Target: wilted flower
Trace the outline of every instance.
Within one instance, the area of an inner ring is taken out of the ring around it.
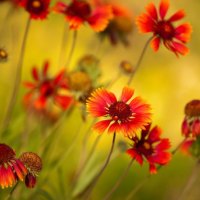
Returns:
[[[158,11],[153,3],[151,3],[146,6],[146,9],[147,13],[144,13],[140,15],[137,19],[137,23],[138,27],[142,33],[146,33],[151,32],[153,33],[153,38],[151,44],[152,48],[156,51],[158,50],[161,42],[162,41],[166,48],[173,52],[178,56],[178,54],[186,55],[185,54],[189,51],[187,47],[186,48],[185,43],[189,41],[191,33],[191,28],[190,24],[186,23],[180,25],[176,27],[175,27],[173,23],[181,19],[185,16],[184,10],[180,10],[167,19],[165,19],[169,6],[169,0],[161,0],[160,6]]]
[[[150,173],[153,174],[157,172],[156,165],[157,164],[162,165],[166,165],[169,161],[171,158],[171,153],[167,152],[166,151],[170,148],[170,144],[169,139],[164,138],[160,138],[162,132],[160,128],[156,126],[150,130],[150,126],[151,125],[147,126],[145,130],[142,130],[141,137],[136,136],[130,137],[129,136],[130,139],[133,143],[131,148],[127,150],[127,153],[141,165],[143,164],[143,161],[145,157],[146,159],[149,164]]]
[[[101,88],[97,89],[92,93],[87,102],[87,109],[90,114],[94,117],[103,117],[107,119],[98,122],[94,125],[94,129],[100,133],[104,132],[108,127],[108,132],[111,133],[118,132],[122,132],[126,136],[133,136],[139,130],[143,129],[146,124],[151,121],[150,105],[145,103],[140,97],[136,97],[131,100],[134,93],[132,89],[128,87],[124,87],[121,96],[119,100],[117,100],[115,95],[111,92],[110,92],[105,89]]]
[[[37,178],[38,174],[42,169],[42,161],[40,157],[36,154],[31,152],[26,152],[22,154],[19,159],[20,159],[23,164],[25,165],[28,170],[28,173],[25,178],[25,183],[28,188],[34,188],[37,180],[36,181],[36,176]]]
[[[11,187],[19,180],[23,181],[26,174],[27,174],[27,170],[23,163],[18,159],[15,157],[15,153],[14,150],[7,145],[5,144],[0,144],[0,184],[1,188],[10,187]]]
[[[49,14],[49,8],[50,0],[17,0],[19,1],[19,5],[25,9],[30,15],[30,18],[33,19],[46,19],[48,14]]]
[[[95,7],[92,2],[91,2],[84,0],[71,0],[71,3],[67,5],[63,2],[59,2],[58,1],[54,8],[56,12],[64,14],[66,16],[66,20],[70,23],[70,28],[76,30],[84,23],[88,23],[94,31],[99,32],[99,31],[103,31],[106,27],[109,21],[112,17],[112,11],[110,6],[101,6]]]
[[[49,68],[49,64],[50,63],[46,62],[40,75],[36,67],[33,68],[32,73],[34,80],[34,82],[26,82],[24,83],[26,87],[30,89],[30,91],[25,95],[24,100],[25,104],[29,106],[30,105],[34,105],[35,108],[39,109],[43,109],[45,108],[48,101],[52,101],[57,105],[64,110],[68,109],[72,103],[73,99],[68,93],[68,86],[67,81],[65,77],[65,73],[66,72],[62,71],[59,73],[53,78],[49,78],[47,74],[48,68]]]

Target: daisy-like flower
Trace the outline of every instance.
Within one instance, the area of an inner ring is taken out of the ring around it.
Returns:
[[[106,89],[100,88],[95,90],[91,95],[87,102],[87,109],[90,114],[94,117],[103,117],[107,119],[98,122],[94,125],[94,129],[100,133],[104,132],[108,127],[108,132],[111,133],[118,132],[122,132],[126,136],[133,136],[138,130],[143,129],[146,124],[151,121],[150,105],[145,103],[140,97],[136,97],[132,99],[134,91],[128,87],[124,87],[121,96],[118,101],[116,97],[112,92],[107,91]]]
[[[178,11],[170,17],[171,18],[166,19],[166,15],[169,7],[169,0],[161,0],[161,2],[158,11],[153,3],[151,3],[146,6],[146,9],[147,13],[144,13],[140,15],[137,19],[137,23],[139,30],[143,33],[147,33],[152,32],[153,34],[153,38],[151,44],[152,48],[156,51],[158,50],[161,42],[165,45],[166,48],[173,52],[178,56],[180,54],[185,55],[189,50],[185,45],[189,40],[190,39],[191,31],[191,25],[187,23],[182,24],[176,27],[175,27],[173,23],[181,19],[185,16],[185,14],[183,10]]]
[[[156,126],[150,130],[150,126],[151,125],[147,126],[145,130],[142,131],[140,139],[138,136],[136,136],[130,137],[130,139],[133,143],[131,148],[127,150],[127,153],[141,165],[142,165],[145,158],[149,164],[149,169],[151,174],[157,173],[156,164],[163,165],[165,165],[170,161],[171,157],[171,153],[167,152],[166,151],[170,148],[170,144],[169,140],[165,138],[161,139],[160,136],[162,131],[161,130],[158,126]]]
[[[18,159],[15,157],[16,155],[13,149],[8,146],[9,145],[4,144],[0,144],[0,187],[3,188],[11,187],[19,180],[23,181],[26,174],[27,174],[27,170],[23,163]]]
[[[23,164],[27,167],[28,171],[28,173],[25,178],[25,185],[29,188],[34,188],[36,184],[37,180],[37,178],[36,178],[41,170],[42,170],[42,161],[40,157],[36,154],[32,152],[26,152],[22,154],[19,159],[20,159]]]
[[[48,68],[49,68],[49,64],[50,63],[46,62],[40,75],[36,67],[33,68],[32,73],[34,81],[35,82],[25,82],[24,85],[31,90],[24,96],[24,99],[25,105],[29,106],[33,105],[36,109],[45,109],[48,102],[52,101],[57,105],[64,110],[68,109],[72,103],[73,99],[68,93],[68,85],[65,77],[65,73],[66,72],[62,71],[59,73],[53,78],[49,78],[47,74]]]
[[[193,137],[200,136],[200,100],[193,100],[186,104],[185,109],[185,117],[182,123],[182,133],[186,138],[189,137]]]
[[[30,15],[31,20],[32,19],[37,19],[35,20],[39,19],[42,20],[47,18],[47,16],[49,13],[49,8],[50,0],[18,0],[20,6],[24,8]]]
[[[112,17],[112,11],[110,6],[101,6],[95,7],[92,2],[91,2],[84,0],[70,0],[72,1],[68,5],[62,2],[57,2],[57,3],[54,8],[54,11],[64,14],[66,16],[66,20],[70,23],[70,28],[76,30],[84,23],[88,23],[94,31],[99,32],[99,31],[103,31],[106,27],[109,21]]]
[[[101,0],[96,0],[98,4],[106,5],[110,5],[112,8],[113,17],[110,21],[106,29],[102,32],[101,31],[102,36],[107,36],[109,39],[112,45],[116,45],[120,40],[124,45],[128,45],[129,43],[127,37],[132,31],[134,26],[134,22],[132,13],[131,12],[128,8],[124,7],[121,5],[114,3],[106,3]]]

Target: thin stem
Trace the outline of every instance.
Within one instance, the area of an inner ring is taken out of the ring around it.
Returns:
[[[113,134],[112,144],[108,155],[106,160],[104,164],[97,175],[96,175],[86,188],[80,193],[76,196],[82,197],[86,200],[89,199],[91,193],[94,187],[97,183],[100,177],[103,173],[109,163],[111,156],[113,152],[116,136],[116,133]]]
[[[12,196],[13,193],[18,185],[19,182],[17,182],[8,195],[5,199],[5,200],[9,200]]]
[[[175,199],[180,200],[181,200],[186,198],[190,190],[194,184],[198,176],[199,172],[200,164],[200,160],[198,159],[195,165],[189,178],[184,187],[181,191],[181,192],[177,198]]]
[[[76,29],[73,33],[73,36],[72,43],[68,57],[65,65],[65,68],[69,68],[69,67],[71,63],[72,58],[75,48],[77,37],[77,35],[78,33]]]
[[[110,199],[111,196],[116,190],[120,185],[124,179],[127,175],[131,166],[132,166],[134,160],[132,159],[125,170],[124,171],[123,173],[112,188],[106,195],[103,199],[103,200],[107,200]]]
[[[139,58],[135,67],[135,69],[131,74],[128,80],[127,85],[130,85],[135,74],[138,69],[139,69],[141,62],[142,61],[148,46],[149,46],[149,44],[153,37],[150,37],[145,44]]]
[[[131,200],[133,197],[147,181],[151,176],[150,173],[147,177],[146,175],[146,178],[133,189],[130,193],[125,200]],[[184,140],[180,142],[177,146],[171,153],[173,155],[176,153],[181,146],[185,140],[184,138]],[[159,171],[163,166],[164,165],[159,165],[159,168],[158,166],[157,171]]]
[[[2,132],[8,127],[11,119],[14,107],[17,99],[17,95],[18,93],[21,80],[22,70],[24,56],[28,33],[30,28],[31,21],[30,17],[27,22],[23,39],[21,48],[21,52],[18,63],[17,67],[15,80],[14,85],[13,91],[11,97],[6,114],[2,125]]]

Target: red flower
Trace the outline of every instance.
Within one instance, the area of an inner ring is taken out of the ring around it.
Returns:
[[[47,72],[49,67],[49,63],[47,62],[46,62],[40,75],[36,67],[33,68],[32,73],[35,82],[25,82],[25,86],[31,90],[25,95],[24,100],[25,104],[29,106],[33,105],[36,109],[45,109],[48,100],[54,100],[52,101],[64,110],[68,109],[72,102],[72,97],[68,95],[63,95],[63,92],[67,93],[68,92],[67,88],[68,88],[65,77],[64,76],[65,71],[62,71],[55,76],[55,78],[50,78],[47,76]]]
[[[50,0],[17,0],[19,1],[19,5],[24,8],[27,12],[29,12],[31,18],[34,19],[46,19],[48,14],[49,14],[49,8]]]
[[[124,87],[121,96],[119,100],[117,100],[114,94],[110,92],[105,89],[98,89],[92,92],[91,96],[87,102],[87,107],[88,111],[92,116],[97,117],[104,117],[108,119],[96,123],[93,128],[100,133],[104,132],[108,128],[108,133],[118,132],[122,132],[126,136],[131,136],[135,135],[135,132],[139,130],[144,128],[145,125],[149,122],[151,118],[150,109],[150,105],[145,103],[139,96],[131,100],[134,92],[130,87]],[[129,99],[131,101],[128,103]]]
[[[110,5],[112,8],[113,17],[110,21],[106,29],[102,32],[103,36],[108,36],[112,45],[116,45],[120,40],[124,45],[128,45],[129,43],[127,39],[127,35],[132,32],[133,28],[134,22],[132,14],[128,8],[122,6],[115,3],[106,3],[101,0],[96,0],[96,4],[99,5]]]
[[[165,152],[170,148],[170,143],[168,139],[164,138],[165,139],[161,139],[160,136],[162,131],[161,130],[158,126],[156,126],[150,130],[150,125],[146,127],[146,130],[143,130],[141,134],[141,139],[137,136],[130,137],[130,138],[133,142],[132,148],[128,149],[127,153],[141,165],[143,164],[143,161],[145,157],[148,163],[149,162],[150,169],[150,173],[152,174],[157,172],[156,168],[156,164],[162,165],[166,165],[169,161],[171,159],[171,155],[169,152]]]
[[[184,44],[189,41],[190,36],[191,32],[191,28],[190,24],[186,23],[183,24],[176,27],[172,23],[181,19],[185,16],[184,10],[180,10],[174,14],[168,19],[165,19],[169,6],[169,1],[167,0],[161,0],[160,7],[159,5],[159,10],[157,11],[154,4],[152,3],[148,4],[146,8],[147,13],[144,13],[140,15],[137,19],[137,24],[141,32],[144,33],[152,32],[153,34],[153,39],[151,43],[152,48],[156,51],[158,50],[161,42],[162,40],[166,48],[167,48],[178,56],[178,54],[186,55],[185,54],[189,51],[188,49]]]
[[[19,180],[23,181],[24,178],[27,173],[27,170],[21,161],[15,158],[15,153],[8,145],[4,144],[0,144],[0,184],[1,188],[10,187],[11,187]]]
[[[103,6],[93,7],[92,4],[87,1],[83,0],[72,0],[70,4],[66,5],[65,3],[61,2],[57,2],[57,3],[54,8],[55,11],[63,14],[66,16],[66,20],[69,22],[70,26],[71,29],[75,29],[75,30],[79,29],[80,25],[81,25],[86,22],[87,23],[91,26],[93,30],[97,32],[102,31],[105,29],[109,21],[112,17],[112,11],[110,6]]]

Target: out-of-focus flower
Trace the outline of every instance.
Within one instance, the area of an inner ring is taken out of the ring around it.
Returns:
[[[156,164],[163,165],[165,165],[170,161],[171,157],[171,153],[170,153],[166,151],[170,148],[170,144],[169,139],[165,138],[160,138],[162,132],[160,128],[156,126],[150,130],[150,126],[151,125],[147,126],[145,130],[142,131],[141,136],[141,137],[136,136],[130,137],[130,139],[133,143],[131,148],[127,150],[127,153],[141,165],[143,164],[144,158],[146,158],[146,159],[149,164],[149,169],[151,174],[157,173]]]
[[[106,29],[102,32],[101,31],[102,36],[108,36],[112,45],[116,45],[120,40],[124,45],[128,45],[129,43],[127,37],[132,31],[134,26],[134,22],[132,13],[131,12],[128,8],[124,7],[123,6],[116,3],[108,2],[105,3],[104,1],[100,0],[96,0],[96,3],[99,5],[110,5],[112,8],[113,17],[110,21]]]
[[[23,164],[25,165],[28,170],[28,173],[25,178],[25,183],[28,188],[34,188],[37,181],[36,178],[41,170],[42,170],[42,161],[40,157],[36,154],[31,152],[26,152],[22,154],[19,159],[20,159]]]
[[[2,48],[0,48],[0,62],[4,62],[8,60],[8,54],[6,50]]]
[[[134,66],[128,61],[122,61],[120,64],[120,68],[122,71],[124,73],[129,75],[134,72]]]
[[[162,41],[166,48],[173,52],[178,56],[180,54],[185,55],[189,50],[185,45],[189,40],[190,39],[191,31],[192,29],[190,24],[189,23],[185,23],[175,27],[173,23],[181,19],[185,16],[185,14],[183,10],[178,11],[169,18],[165,19],[169,6],[169,0],[161,0],[161,2],[158,11],[153,3],[151,3],[146,6],[146,9],[147,13],[144,13],[140,15],[137,19],[137,23],[139,30],[143,33],[153,32],[153,38],[151,44],[152,48],[156,51],[158,50],[161,42]]]
[[[124,86],[121,96],[119,100],[117,100],[116,96],[111,92],[105,89],[101,88],[97,89],[92,93],[87,102],[87,109],[90,114],[94,117],[102,117],[107,118],[98,122],[94,125],[94,129],[100,133],[104,132],[108,127],[108,132],[111,133],[118,132],[122,132],[126,136],[134,136],[137,131],[143,129],[146,124],[151,121],[150,105],[144,102],[140,97],[136,97],[132,99],[134,93],[133,89]]]
[[[200,135],[200,100],[193,100],[186,104],[185,109],[185,117],[182,123],[182,134],[186,137],[195,137]]]
[[[38,19],[43,20],[41,19],[46,19],[48,14],[49,14],[49,8],[50,0],[18,0],[19,5],[25,9],[30,15],[31,20],[32,19],[36,19],[36,20]]]
[[[18,159],[15,157],[15,153],[14,150],[7,145],[5,144],[0,144],[0,187],[3,188],[11,187],[19,180],[23,181],[27,173],[27,170],[23,163]]]
[[[57,2],[57,3],[54,8],[54,11],[64,14],[66,16],[66,20],[69,22],[70,28],[76,30],[84,23],[88,23],[94,31],[98,32],[104,30],[108,24],[109,21],[112,17],[112,12],[111,7],[106,5],[104,6],[94,6],[93,2],[91,2],[84,0],[70,0],[72,1],[68,5],[63,2]]]
[[[33,106],[32,105],[37,109],[45,109],[48,102],[52,101],[57,105],[64,110],[68,109],[71,105],[73,100],[72,96],[69,94],[67,80],[65,77],[65,73],[64,70],[63,70],[57,74],[54,78],[49,78],[47,74],[48,68],[49,68],[49,64],[50,63],[46,62],[40,75],[36,67],[33,68],[32,73],[34,81],[35,82],[25,82],[24,85],[31,90],[24,96],[24,99],[25,105],[30,106],[28,105]]]

